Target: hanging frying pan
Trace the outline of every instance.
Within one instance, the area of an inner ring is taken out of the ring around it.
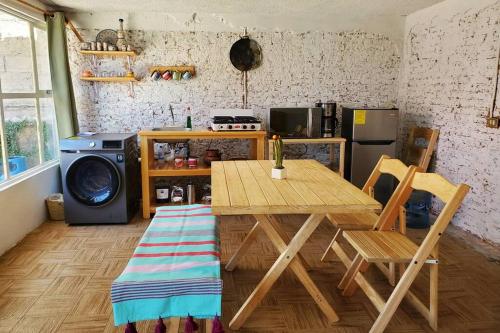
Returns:
[[[257,68],[261,64],[262,60],[262,51],[260,45],[254,40],[245,35],[233,44],[230,50],[230,60],[235,68],[241,71],[248,71]]]

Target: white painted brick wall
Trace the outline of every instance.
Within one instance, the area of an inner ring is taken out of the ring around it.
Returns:
[[[146,127],[156,127],[171,123],[167,105],[173,104],[177,118],[184,122],[183,111],[189,104],[193,111],[193,126],[206,127],[209,122],[209,111],[215,108],[237,108],[242,106],[241,73],[232,66],[229,60],[230,47],[239,37],[238,33],[131,31],[127,35],[132,44],[144,49],[135,64],[135,73],[143,79],[135,87],[135,98],[127,97],[128,84],[98,84],[96,96],[91,84],[82,82],[78,79],[81,72],[91,67],[90,58],[85,58],[78,53],[79,45],[72,34],[68,34],[71,68],[81,129],[104,132],[125,131],[136,131]],[[400,62],[396,43],[381,35],[354,31],[335,34],[316,32],[305,33],[277,32],[256,33],[251,36],[261,45],[263,52],[263,64],[257,69],[249,72],[249,107],[265,119],[269,106],[301,106],[312,105],[317,100],[331,99],[345,103],[360,103],[372,106],[394,105],[397,93],[397,80]],[[152,81],[147,72],[148,67],[154,65],[171,65],[192,64],[196,66],[197,76],[189,81],[176,82]],[[102,59],[100,69],[110,72],[122,72],[124,60]],[[82,30],[82,35],[89,40],[94,38],[97,31]],[[165,112],[153,119],[153,111],[161,110],[162,106]],[[240,151],[234,148],[225,150]]]
[[[402,138],[407,127],[416,125],[441,129],[440,136],[432,169],[456,183],[464,182],[473,187],[452,223],[484,238],[500,244],[500,130],[486,128],[484,117],[491,105],[496,72],[498,48],[500,44],[500,1],[483,7],[470,1],[469,8],[456,12],[453,2],[449,3],[411,15],[407,19],[403,61],[398,104],[402,111]]]

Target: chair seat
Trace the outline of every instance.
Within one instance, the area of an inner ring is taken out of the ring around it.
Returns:
[[[383,262],[406,263],[411,261],[418,249],[418,245],[417,245],[404,235],[398,232],[390,231],[344,231],[343,236],[358,252],[367,262]]]
[[[371,213],[364,213],[342,214],[328,214],[330,221],[337,227],[341,228],[345,230],[368,230],[372,229],[379,217],[377,214],[369,212]]]

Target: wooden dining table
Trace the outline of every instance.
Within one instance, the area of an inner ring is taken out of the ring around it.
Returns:
[[[212,192],[212,212],[216,215],[254,215],[256,222],[224,268],[231,272],[236,266],[238,261],[245,253],[256,239],[258,229],[262,229],[280,254],[275,262],[238,311],[230,323],[230,329],[237,330],[242,326],[287,267],[289,266],[331,323],[339,320],[335,311],[313,281],[307,271],[307,264],[299,253],[303,246],[324,219],[331,213],[358,213],[380,211],[382,207],[380,203],[356,187],[322,164],[314,160],[285,160],[284,165],[287,171],[287,178],[279,180],[271,178],[272,160],[249,160],[247,161],[232,161],[212,162],[211,172]],[[288,237],[280,224],[286,221],[286,217],[279,220],[275,217],[282,214],[305,214],[309,215],[292,239]]]

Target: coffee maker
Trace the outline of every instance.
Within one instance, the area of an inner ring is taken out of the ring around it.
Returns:
[[[338,124],[338,121],[336,117],[336,102],[324,102],[318,101],[314,106],[322,108],[321,132],[321,136],[327,138],[335,136],[335,130]]]

